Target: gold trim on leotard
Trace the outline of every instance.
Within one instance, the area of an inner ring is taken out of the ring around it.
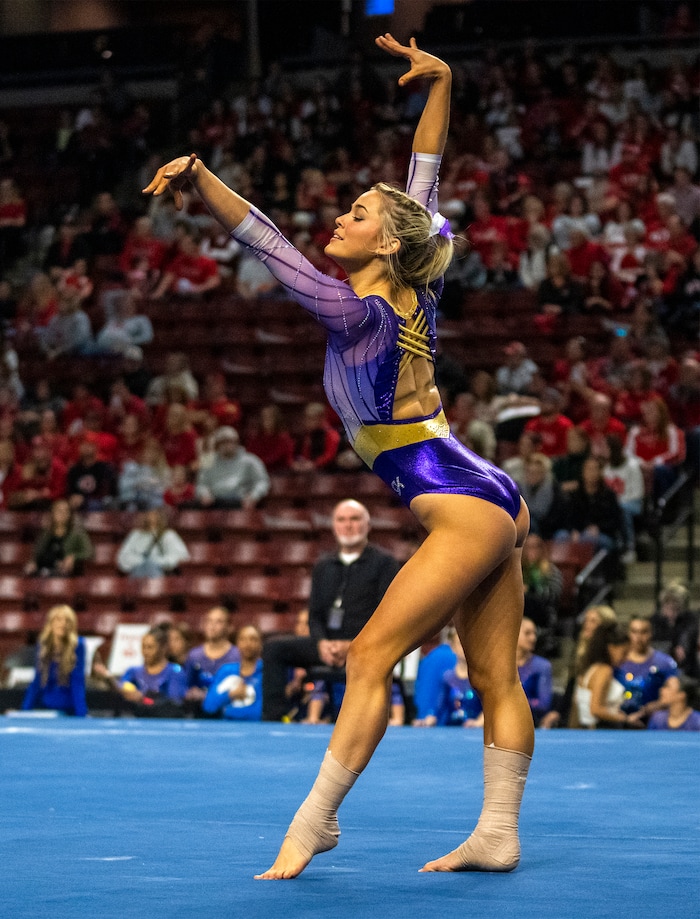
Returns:
[[[424,358],[432,362],[433,359],[429,344],[428,323],[424,311],[420,308],[411,326],[405,325],[398,328],[397,344],[403,351],[399,367],[399,379],[410,364],[415,356]]]
[[[442,409],[434,417],[414,422],[398,422],[382,424],[366,425],[360,428],[353,445],[354,449],[364,462],[371,468],[379,455],[386,451],[418,443],[425,440],[450,437],[450,427]]]

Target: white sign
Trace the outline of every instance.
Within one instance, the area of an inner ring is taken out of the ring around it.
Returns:
[[[142,637],[151,629],[148,624],[122,623],[117,625],[113,634],[112,643],[108,666],[109,671],[116,676],[121,676],[131,667],[137,667],[143,664],[141,647]]]

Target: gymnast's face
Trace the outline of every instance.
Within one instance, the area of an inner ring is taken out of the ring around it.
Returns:
[[[379,253],[379,235],[381,228],[381,197],[377,191],[371,190],[359,196],[351,207],[349,212],[336,218],[334,233],[324,250],[328,256],[341,263],[360,264],[368,261]]]

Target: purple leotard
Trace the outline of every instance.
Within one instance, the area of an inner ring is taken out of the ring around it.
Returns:
[[[231,234],[261,260],[288,293],[326,329],[328,338],[324,376],[326,396],[342,420],[350,442],[365,461],[391,487],[408,507],[415,496],[426,493],[452,493],[476,496],[502,507],[515,519],[521,506],[518,488],[504,472],[465,448],[450,432],[441,408],[430,416],[394,421],[393,405],[403,357],[412,349],[404,344],[417,341],[421,355],[434,362],[436,339],[436,308],[442,289],[442,278],[432,283],[428,289],[416,289],[416,307],[409,321],[397,315],[389,303],[377,294],[359,298],[348,283],[334,279],[318,271],[255,206]],[[440,155],[412,154],[406,192],[433,213],[437,212],[437,192]]]

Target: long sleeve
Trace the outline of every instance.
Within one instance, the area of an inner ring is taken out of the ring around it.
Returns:
[[[66,541],[65,548],[66,554],[71,555],[78,561],[86,561],[92,558],[93,554],[93,547],[89,536],[87,532],[81,528],[75,528],[70,533]]]
[[[125,540],[122,544],[117,555],[117,566],[122,572],[127,573],[144,561],[144,554],[147,549],[150,542],[150,536],[138,530],[135,530],[128,534]],[[148,538],[148,543],[144,538]]]
[[[74,715],[82,717],[86,716],[88,712],[86,698],[85,675],[85,643],[82,637],[78,639],[78,644],[76,650],[76,663],[70,676],[69,687],[72,700],[72,707]]]
[[[37,703],[39,699],[41,688],[41,672],[39,662],[39,650],[37,646],[35,658],[35,673],[32,681],[27,688],[22,703],[22,710],[27,711],[32,710],[37,707]]]
[[[173,530],[166,530],[161,537],[148,557],[154,561],[166,571],[171,571],[181,563],[189,560],[190,556],[189,552],[182,538]]]
[[[421,719],[437,715],[440,704],[440,700],[443,689],[443,676],[446,671],[455,668],[457,657],[448,644],[438,646],[430,652],[420,661],[414,688],[414,701],[416,708],[416,718]]]
[[[244,481],[245,497],[251,499],[257,503],[268,494],[271,486],[270,478],[263,462],[256,456],[246,452],[245,456],[247,474]]]
[[[370,308],[366,301],[359,298],[347,283],[329,277],[316,269],[283,235],[273,222],[253,205],[239,226],[233,228],[232,235],[264,264],[272,274],[285,288],[291,297],[314,316],[329,332],[352,338],[354,329],[357,335],[369,317]],[[419,201],[433,214],[437,208],[438,172],[442,157],[435,154],[413,153],[406,188],[407,194]]]

